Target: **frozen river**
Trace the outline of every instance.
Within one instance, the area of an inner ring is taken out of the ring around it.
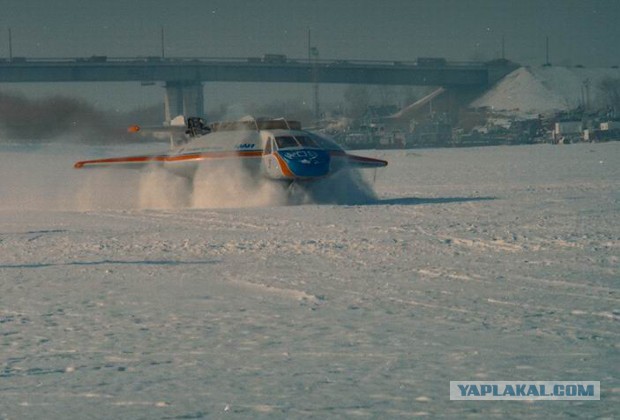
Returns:
[[[365,152],[389,161],[389,166],[375,175],[374,187],[379,200],[366,205],[310,205],[214,209],[149,209],[119,205],[121,198],[136,194],[128,172],[116,179],[112,195],[100,180],[87,182],[70,167],[74,158],[86,156],[90,150],[66,152],[46,148],[28,152],[15,147],[0,150],[0,419],[49,418],[297,418],[524,417],[618,417],[620,413],[620,297],[620,143],[533,146]],[[600,380],[602,400],[589,402],[449,402],[449,380]],[[106,200],[83,207],[84,187]]]

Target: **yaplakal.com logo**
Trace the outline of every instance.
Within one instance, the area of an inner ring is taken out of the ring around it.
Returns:
[[[450,400],[600,400],[600,381],[450,381]]]

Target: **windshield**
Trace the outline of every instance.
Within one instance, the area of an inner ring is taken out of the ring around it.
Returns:
[[[318,145],[313,139],[308,136],[295,136],[296,139],[302,147],[307,147],[316,148],[320,147]]]
[[[306,135],[298,135],[294,136],[290,135],[284,136],[278,136],[275,138],[277,146],[281,149],[286,148],[300,147],[311,148],[320,148],[316,141],[312,138]]]
[[[318,147],[328,150],[342,150],[342,148],[336,143],[332,140],[314,133],[310,132],[308,132],[308,134]]]
[[[339,147],[332,144],[329,140],[307,133],[309,134],[301,134],[294,136],[276,136],[276,143],[279,149],[284,149],[294,147],[310,147],[316,149],[326,149],[330,150]]]
[[[277,146],[281,149],[286,148],[299,147],[299,144],[293,136],[278,136],[275,138]]]

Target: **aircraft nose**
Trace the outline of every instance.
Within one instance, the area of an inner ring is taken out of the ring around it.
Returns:
[[[279,154],[286,163],[289,169],[296,177],[307,178],[321,177],[328,174],[330,165],[330,156],[328,152],[321,150],[308,150],[302,149],[300,150],[288,150],[280,151]]]

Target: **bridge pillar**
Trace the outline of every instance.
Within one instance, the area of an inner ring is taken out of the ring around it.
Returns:
[[[167,122],[179,115],[183,115],[187,117],[193,116],[200,117],[204,117],[204,103],[203,84],[199,81],[192,81],[170,82],[165,83],[166,94],[165,92],[165,117]]]

